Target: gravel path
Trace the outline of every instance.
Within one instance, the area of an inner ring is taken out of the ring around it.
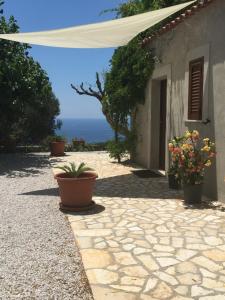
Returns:
[[[43,154],[17,154],[15,155],[0,155],[0,299],[89,299],[93,299],[89,287],[78,250],[74,242],[74,238],[67,220],[63,214],[58,210],[58,201],[57,190],[49,164],[48,156]]]

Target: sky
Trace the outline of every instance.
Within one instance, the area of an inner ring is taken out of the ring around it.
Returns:
[[[30,53],[41,65],[47,71],[55,93],[60,102],[61,118],[104,118],[100,105],[95,98],[86,96],[80,96],[75,93],[70,86],[71,82],[76,85],[82,82],[87,83],[95,84],[95,75],[96,71],[101,72],[109,68],[109,61],[112,55],[114,49],[67,49],[37,46],[32,46]],[[100,15],[100,12],[106,9],[117,7],[119,3],[125,2],[122,0],[66,0],[62,1],[58,0],[5,0],[4,9],[4,13],[8,18],[11,14],[16,18],[21,32],[48,30],[99,22],[116,18],[114,13],[107,13]]]

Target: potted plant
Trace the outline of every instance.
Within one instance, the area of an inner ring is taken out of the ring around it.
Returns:
[[[175,155],[173,155],[173,151],[170,151],[179,148],[183,140],[183,137],[174,137],[174,138],[169,144],[169,150],[172,154],[172,159],[170,165],[170,166],[167,172],[168,176],[168,180],[169,188],[174,189],[180,189],[181,185],[180,178],[178,173],[179,163],[179,156]]]
[[[85,146],[85,140],[81,138],[82,139],[79,139],[75,137],[72,141],[74,147],[81,146]]]
[[[61,170],[65,172],[54,175],[58,183],[59,189],[60,199],[61,197],[60,209],[64,211],[80,211],[87,210],[93,207],[95,203],[92,201],[92,197],[94,185],[97,177],[96,173],[89,171],[94,171],[83,163],[81,163],[77,168],[73,162],[68,165],[60,166],[56,167]]]
[[[63,156],[65,155],[64,150],[65,152],[65,138],[61,136],[56,135],[56,136],[51,137],[50,146],[51,155],[54,156]]]
[[[168,180],[169,188],[178,190],[179,188],[180,190],[180,183],[179,178],[177,174],[177,167],[173,164],[172,164],[169,169],[167,173],[168,175]]]
[[[201,203],[203,186],[205,171],[206,167],[210,167],[212,162],[212,158],[216,155],[215,148],[215,144],[211,142],[209,138],[206,138],[201,141],[197,129],[192,131],[186,131],[185,135],[179,138],[173,139],[169,144],[169,150],[171,153],[172,162],[177,163],[176,171],[176,175],[182,184],[184,192],[184,199],[187,204]]]

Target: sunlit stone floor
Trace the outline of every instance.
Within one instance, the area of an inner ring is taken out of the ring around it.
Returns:
[[[84,265],[95,299],[120,300],[181,299],[220,300],[225,299],[225,212],[220,208],[197,208],[185,207],[182,200],[182,193],[169,190],[166,178],[162,177],[158,178],[142,179],[135,176],[130,172],[134,167],[123,165],[119,165],[109,159],[107,153],[72,153],[62,158],[52,160],[53,165],[60,162],[71,161],[78,163],[83,161],[96,170],[99,176],[93,198],[97,205],[95,209],[87,213],[79,214],[67,214],[81,253]]]

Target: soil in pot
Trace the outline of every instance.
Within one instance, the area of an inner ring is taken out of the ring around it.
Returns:
[[[80,177],[76,178],[70,178],[67,174],[63,173],[57,174],[55,177],[57,180],[59,187],[59,192],[61,200],[60,206],[62,210],[71,211],[77,211],[86,210],[92,208],[94,204],[92,200],[93,191],[95,183],[97,176],[97,174],[90,172],[84,172]]]
[[[176,190],[180,189],[180,185],[175,176],[176,175],[168,175],[168,180],[169,188],[172,189],[176,189]]]
[[[183,187],[184,195],[184,199],[186,204],[201,204],[202,199],[202,195],[203,185],[201,184],[197,184],[195,185],[184,185]]]
[[[65,155],[64,150],[65,152],[65,142],[63,141],[59,141],[57,142],[51,142],[50,147],[51,152],[51,156],[63,156]]]

